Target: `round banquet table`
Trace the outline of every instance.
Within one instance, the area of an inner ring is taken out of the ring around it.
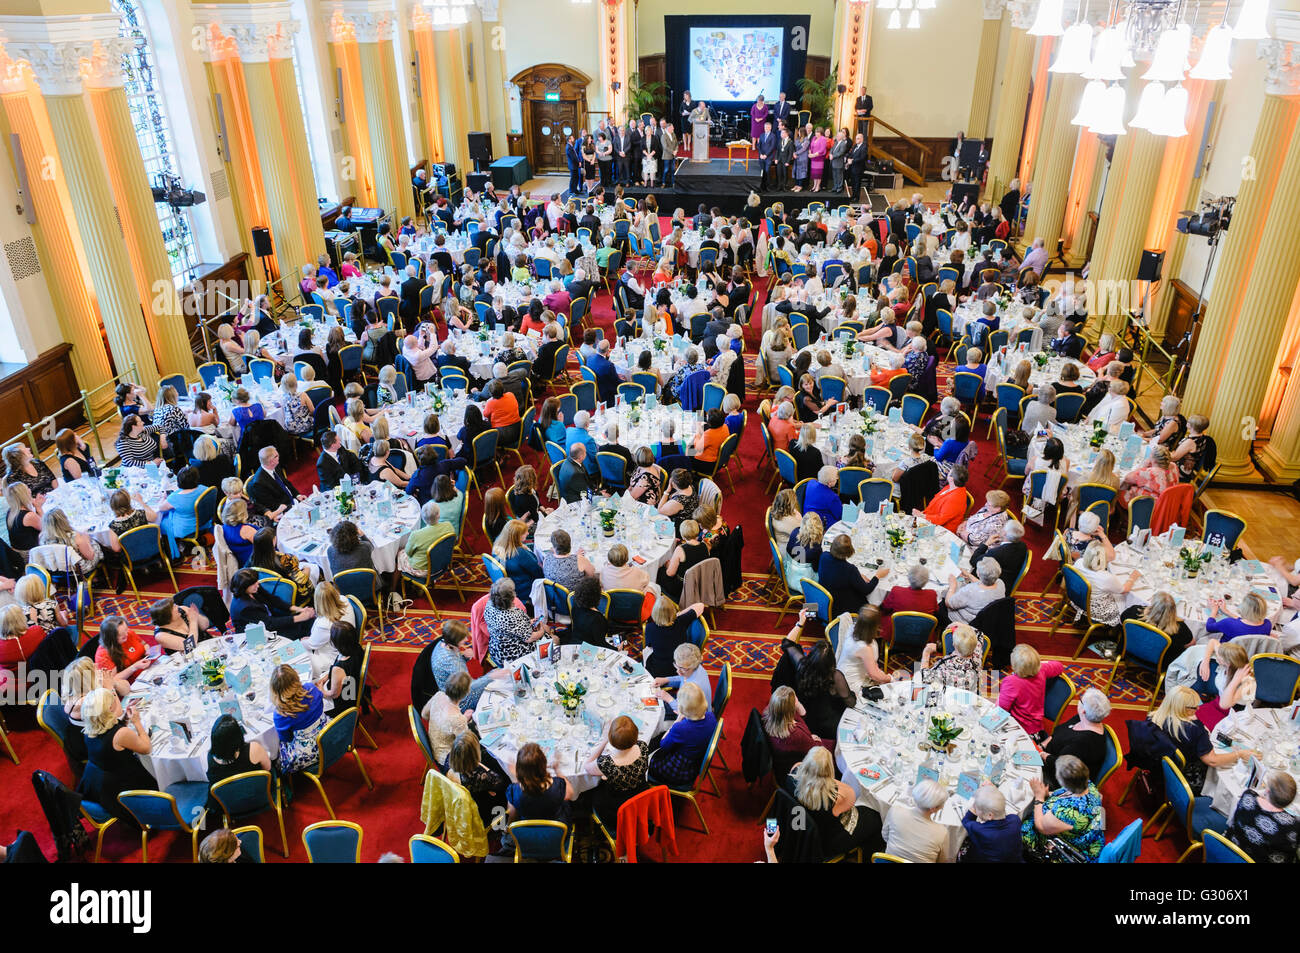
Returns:
[[[910,539],[897,548],[891,546],[877,514],[860,513],[855,523],[837,522],[826,530],[824,538],[833,540],[840,533],[847,533],[852,540],[855,552],[850,561],[869,576],[880,568],[889,568],[890,574],[880,581],[868,598],[869,603],[878,607],[893,586],[908,586],[907,570],[910,565],[919,563],[929,568],[930,578],[927,587],[938,592],[941,600],[946,593],[950,576],[960,574],[961,564],[953,559],[953,545],[957,546],[961,563],[965,562],[971,553],[955,534],[922,518],[893,513],[887,514],[885,526],[904,530]]]
[[[812,294],[806,300],[807,305],[820,311],[824,310],[828,312],[821,320],[822,328],[830,335],[844,321],[843,302],[848,297],[842,298],[837,288],[834,292],[824,291]],[[877,311],[877,299],[867,291],[859,291],[856,295],[857,304],[853,319],[865,324],[874,319]],[[783,315],[776,307],[782,302],[769,300],[764,306],[762,313],[762,333],[772,329],[777,317]]]
[[[1281,709],[1248,707],[1241,711],[1230,712],[1219,724],[1214,732],[1216,752],[1245,748],[1259,752],[1262,768],[1285,771],[1300,783],[1300,733],[1289,719],[1290,706]],[[1246,759],[1227,766],[1208,768],[1201,795],[1212,798],[1212,807],[1231,820],[1249,777],[1250,761]],[[1231,738],[1232,749],[1222,747],[1217,740],[1220,735]],[[1294,802],[1287,808],[1291,813],[1300,815],[1300,806]]]
[[[1007,352],[1003,367],[996,361],[990,362],[987,367],[985,378],[985,384],[990,394],[994,395],[997,384],[1011,380],[1015,367],[1021,359],[1030,359],[1032,366],[1027,393],[1031,396],[1036,396],[1037,388],[1045,384],[1054,385],[1060,380],[1062,368],[1068,364],[1075,365],[1080,373],[1077,382],[1086,391],[1096,380],[1096,374],[1084,364],[1070,358],[1046,352],[1046,363],[1041,365],[1032,356],[1030,351],[1022,352],[1015,350]]]
[[[406,440],[413,450],[423,435],[423,422],[429,414],[438,414],[440,433],[448,439],[453,454],[458,454],[461,448],[457,435],[464,424],[464,416],[469,405],[476,403],[469,399],[465,390],[453,391],[438,391],[435,384],[435,391],[408,391],[405,400],[383,406],[382,412],[389,422],[390,436]]]
[[[245,385],[239,380],[230,383],[227,388],[217,385],[207,389],[212,400],[213,410],[217,414],[223,429],[232,416],[234,404],[230,396],[236,387],[243,386],[250,396],[250,405],[258,402],[262,405],[264,417],[284,426],[284,392],[265,379],[250,379],[249,384]],[[187,413],[193,409],[193,397],[187,394],[178,399],[178,403]],[[300,392],[306,390],[305,386],[300,386]]]
[[[1282,597],[1287,591],[1286,583],[1271,566],[1246,560],[1230,563],[1226,553],[1215,555],[1192,579],[1188,577],[1177,556],[1181,547],[1200,552],[1202,543],[1186,539],[1181,546],[1172,545],[1167,533],[1149,540],[1144,550],[1139,551],[1126,541],[1115,547],[1115,557],[1107,566],[1108,571],[1122,581],[1136,569],[1141,576],[1130,592],[1124,595],[1121,609],[1148,605],[1156,592],[1167,592],[1176,600],[1178,615],[1192,631],[1195,640],[1200,641],[1207,636],[1205,625],[1210,615],[1208,602],[1211,597],[1223,598],[1229,607],[1239,607],[1246,594],[1253,590],[1265,598],[1269,619],[1280,622],[1283,614]]]
[[[124,703],[136,703],[153,745],[153,754],[140,758],[157,780],[159,790],[179,781],[205,782],[212,724],[222,713],[219,706],[222,700],[237,700],[246,740],[260,742],[274,759],[278,754],[278,735],[274,727],[269,681],[274,668],[283,663],[295,667],[303,681],[311,680],[311,658],[300,642],[281,638],[268,632],[266,643],[253,648],[246,647],[242,633],[199,642],[191,659],[180,653],[162,656],[136,679]],[[233,691],[209,689],[181,678],[191,661],[199,663],[213,655],[225,659],[227,675],[248,665],[250,677],[250,690],[237,696]],[[190,742],[172,732],[171,722],[183,722],[190,728]]]
[[[1034,329],[1027,350],[1032,353],[1042,350],[1044,345],[1041,327],[1034,322],[1026,321],[1023,316],[1025,305],[1016,301],[1012,301],[1004,307],[995,300],[997,306],[998,329],[1007,331],[1009,341],[1014,345],[1020,332],[1027,328]],[[953,315],[954,334],[958,337],[968,336],[969,326],[983,316],[982,306],[984,302],[972,300],[959,304]]]
[[[1033,800],[1029,780],[1041,776],[1041,763],[1018,765],[1012,762],[1016,752],[1036,752],[1032,740],[1014,718],[1006,717],[994,731],[980,725],[979,721],[997,710],[993,703],[972,692],[951,688],[944,689],[942,705],[929,709],[913,701],[913,680],[881,685],[885,697],[878,706],[861,702],[844,712],[837,730],[836,759],[845,781],[856,791],[857,802],[879,813],[884,820],[896,806],[914,807],[911,794],[920,767],[928,754],[950,796],[936,818],[948,831],[948,856],[954,859],[967,834],[961,823],[971,801],[957,793],[958,774],[965,773],[981,778],[991,743],[1000,747],[997,757],[1006,759],[999,788],[1006,798],[1008,813],[1019,813]],[[931,715],[947,712],[963,730],[954,753],[941,759],[920,749]]]
[[[295,503],[280,519],[277,529],[277,542],[282,551],[319,567],[323,578],[333,580],[333,575],[328,563],[329,529],[343,519],[351,519],[373,544],[373,563],[379,573],[395,572],[398,551],[402,549],[410,532],[420,525],[419,506],[415,498],[396,490],[392,497],[392,516],[380,516],[379,509],[388,492],[378,482],[355,489],[355,512],[345,516],[340,512],[337,491],[324,493],[317,491],[306,500]],[[319,505],[319,517],[314,524],[310,522],[310,509]]]
[[[689,335],[691,318],[695,314],[709,311],[716,299],[715,290],[697,284],[697,295],[694,299],[682,294],[679,288],[670,286],[670,294],[671,304],[676,315],[676,331],[684,336]],[[660,287],[653,287],[646,292],[643,313],[643,321],[652,321],[656,314],[656,298]]]
[[[115,489],[107,487],[104,477],[97,478],[87,475],[73,481],[64,481],[47,494],[44,505],[45,512],[55,508],[62,509],[75,530],[85,532],[104,547],[109,547],[112,534],[109,525],[114,517],[108,501]],[[156,511],[170,493],[177,488],[175,476],[163,465],[154,475],[144,467],[109,468],[118,470],[120,487],[132,495],[140,493],[144,503]],[[131,504],[139,510],[140,504],[133,499]]]
[[[652,368],[657,371],[664,381],[670,379],[674,370],[674,359],[677,353],[674,349],[672,339],[660,334],[655,336],[666,343],[662,349],[655,349],[653,338],[643,337],[629,339],[612,348],[609,357],[620,377],[625,380],[631,380],[631,374],[639,371],[638,361],[641,353],[647,350],[651,351]]]
[[[298,328],[288,329],[289,342],[285,342],[285,329],[269,333],[262,338],[261,346],[271,352],[278,361],[282,361],[289,350],[297,352]],[[311,322],[312,345],[324,349],[331,329],[336,326],[342,326],[345,339],[348,343],[357,343],[356,334],[349,325],[326,321],[325,323]],[[305,323],[299,322],[301,327],[307,327]]]
[[[651,447],[661,440],[664,420],[672,420],[675,426],[675,437],[689,455],[694,453],[692,445],[700,426],[699,414],[683,410],[680,404],[665,405],[656,403],[655,407],[647,409],[642,402],[635,410],[629,405],[617,405],[592,415],[588,430],[598,446],[606,443],[605,428],[609,421],[617,420],[619,424],[619,444],[634,453],[641,447]]]
[[[647,742],[659,731],[664,719],[663,704],[654,696],[654,680],[641,664],[614,650],[584,644],[561,646],[557,662],[541,658],[537,649],[507,667],[512,677],[488,682],[473,716],[483,744],[502,764],[513,763],[524,743],[535,742],[542,747],[553,772],[568,778],[578,792],[596,787],[600,777],[578,774],[608,725],[614,718],[625,714],[637,724],[639,738]],[[576,718],[569,718],[558,704],[554,684],[557,680],[586,682],[587,692]],[[530,681],[517,695],[515,674],[523,665],[529,669]]]
[[[1085,482],[1101,449],[1110,450],[1115,458],[1114,474],[1122,481],[1131,471],[1143,465],[1151,448],[1149,444],[1143,443],[1140,450],[1126,456],[1127,438],[1122,438],[1117,434],[1109,434],[1099,448],[1092,447],[1090,443],[1094,428],[1083,424],[1052,424],[1050,430],[1051,435],[1061,439],[1065,450],[1065,456],[1070,462],[1070,470],[1066,484],[1071,489],[1079,484]],[[1047,436],[1033,435],[1027,454],[1026,474],[1032,473],[1041,455]]]
[[[503,340],[506,330],[484,328],[477,332],[452,331],[449,337],[455,343],[456,356],[466,358],[470,363],[470,376],[480,380],[488,380],[492,379],[497,356],[503,349]],[[536,342],[526,334],[513,333],[515,347],[525,352],[530,361],[535,359],[537,350]]]
[[[675,535],[672,520],[659,515],[655,507],[624,496],[561,504],[555,511],[540,517],[535,533],[535,548],[539,559],[552,550],[550,535],[557,529],[564,529],[570,534],[573,552],[581,550],[599,574],[606,562],[606,554],[611,547],[620,543],[627,546],[632,563],[645,570],[651,580],[655,579],[659,568],[666,563],[674,542]],[[618,509],[614,536],[605,536],[601,527],[598,512],[604,509]]]
[[[871,384],[872,369],[891,368],[894,354],[875,345],[855,341],[851,343],[840,340],[819,340],[802,349],[799,353],[808,352],[812,361],[810,368],[819,367],[817,356],[821,350],[826,350],[831,354],[832,364],[838,364],[843,368],[848,391],[859,398]],[[845,357],[846,349],[851,345],[852,355]]]
[[[875,473],[879,476],[888,479],[907,450],[909,437],[921,429],[900,420],[892,422],[887,416],[875,413],[874,408],[867,407],[862,410],[852,410],[844,414],[834,413],[823,416],[818,426],[816,445],[828,465],[838,465],[838,459],[845,455],[849,439],[856,434],[862,434],[867,444],[866,456],[873,462]]]

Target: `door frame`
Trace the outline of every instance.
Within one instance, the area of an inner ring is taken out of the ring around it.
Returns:
[[[542,172],[538,164],[538,134],[533,127],[533,101],[547,101],[547,94],[558,95],[558,101],[577,103],[576,120],[578,129],[584,128],[587,121],[587,89],[592,79],[581,71],[559,63],[544,63],[529,67],[512,77],[511,82],[519,88],[525,152],[533,169]]]

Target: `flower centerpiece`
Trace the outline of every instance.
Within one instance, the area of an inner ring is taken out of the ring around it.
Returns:
[[[432,408],[435,413],[440,414],[444,412],[446,408],[446,401],[441,392],[434,392],[432,399]]]
[[[486,327],[481,327],[477,334],[478,340],[481,342],[486,343],[489,337],[489,333]]]
[[[560,678],[553,683],[557,696],[557,700],[566,715],[571,718],[576,718],[584,699],[587,689],[585,682],[574,678]]]
[[[897,549],[913,541],[914,537],[908,526],[890,517],[885,524],[885,533],[891,547]]]
[[[616,510],[608,508],[603,508],[598,513],[600,524],[603,532],[606,537],[613,537],[615,530],[615,522],[617,514]]]
[[[353,513],[356,509],[355,492],[350,489],[345,489],[340,485],[335,492],[335,496],[340,514],[345,516]]]
[[[656,336],[653,340],[653,347],[656,352],[662,353],[666,350],[667,342],[664,338]]]
[[[1209,562],[1213,555],[1209,550],[1195,551],[1187,547],[1181,547],[1178,556],[1184,570],[1190,578],[1196,576],[1203,565]]]
[[[856,354],[857,344],[856,338],[852,336],[844,340],[842,347],[843,355],[845,359],[850,359]]]
[[[642,421],[642,413],[641,404],[638,399],[630,405],[627,416],[629,422],[632,426],[636,426]]]
[[[867,406],[860,411],[863,421],[861,431],[864,435],[868,435],[876,433],[880,426],[880,418],[874,411],[873,407]]]
[[[1097,420],[1094,424],[1093,432],[1089,440],[1091,448],[1100,448],[1105,441],[1108,434],[1103,421]]]
[[[222,689],[225,684],[225,662],[220,656],[211,656],[203,661],[200,668],[200,673],[203,685],[210,689]]]
[[[926,738],[928,746],[935,751],[950,752],[953,746],[955,739],[959,737],[963,729],[955,724],[952,715],[946,712],[931,716]]]
[[[1050,360],[1050,356],[1045,351],[1041,351],[1033,355],[1033,359],[1039,369],[1046,368]]]
[[[105,470],[103,476],[104,484],[107,489],[114,490],[122,488],[122,473],[121,468],[114,467]]]

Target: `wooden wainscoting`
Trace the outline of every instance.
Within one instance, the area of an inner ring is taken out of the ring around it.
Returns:
[[[17,433],[26,424],[36,424],[58,409],[79,400],[80,392],[69,356],[73,346],[65,341],[43,353],[26,366],[0,379],[0,418],[5,422],[3,432],[5,438]],[[78,404],[58,417],[57,428],[78,426],[86,420]],[[53,441],[37,440],[43,448]]]

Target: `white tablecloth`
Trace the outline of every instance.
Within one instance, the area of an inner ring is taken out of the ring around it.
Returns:
[[[888,513],[885,526],[901,529],[910,540],[896,548],[891,546],[885,531],[881,529],[878,515],[861,513],[855,523],[836,522],[825,531],[825,540],[832,540],[841,533],[849,533],[855,552],[850,561],[869,576],[881,567],[890,569],[890,574],[879,582],[867,601],[878,607],[893,586],[907,586],[907,569],[914,564],[919,563],[929,568],[930,578],[927,587],[939,593],[941,600],[947,589],[949,577],[960,573],[960,564],[965,562],[970,552],[955,534],[922,518]],[[953,559],[953,545],[958,547],[958,562]]]
[[[1014,718],[1007,717],[993,732],[981,727],[978,722],[997,707],[977,694],[946,688],[941,707],[926,709],[912,700],[912,680],[884,685],[885,705],[868,707],[864,701],[844,712],[837,731],[836,758],[845,780],[857,793],[857,802],[879,813],[884,819],[895,806],[912,807],[911,790],[918,778],[918,767],[927,760],[940,774],[940,782],[950,795],[936,819],[948,829],[948,856],[954,858],[966,835],[961,822],[971,802],[957,793],[958,774],[967,773],[981,781],[990,743],[1001,749],[993,757],[1006,759],[999,788],[1007,799],[1007,813],[1020,813],[1033,798],[1029,780],[1041,776],[1041,766],[1012,764],[1016,752],[1034,752],[1033,742]],[[957,725],[965,729],[953,754],[940,759],[931,752],[921,750],[932,715],[947,711]],[[879,779],[869,776],[879,771]]]
[[[484,328],[478,332],[451,332],[450,337],[454,341],[457,357],[464,357],[470,361],[470,376],[482,380],[492,379],[497,356],[503,349],[502,341],[507,331],[503,329]],[[514,347],[523,351],[530,361],[536,358],[537,347],[535,339],[523,334],[513,333]]]
[[[381,573],[392,573],[396,568],[397,553],[402,549],[410,532],[420,525],[419,507],[415,498],[396,490],[390,500],[385,485],[373,483],[355,490],[356,511],[348,515],[340,513],[337,491],[327,493],[317,492],[305,501],[295,503],[278,522],[277,541],[280,549],[320,568],[323,577],[332,580],[333,576],[328,564],[329,529],[345,518],[357,524],[373,544],[373,560],[376,570]],[[379,510],[385,498],[391,503],[392,516],[381,516]],[[319,506],[318,519],[312,524],[309,513],[313,506]]]
[[[850,411],[842,415],[835,413],[823,417],[819,423],[816,444],[827,464],[836,465],[844,457],[849,439],[855,434],[862,434],[867,444],[866,456],[873,462],[875,475],[888,479],[908,448],[909,436],[920,429],[900,420],[891,421],[888,416],[875,413],[872,407],[863,411]]]
[[[288,329],[288,343],[284,340],[286,332],[282,330],[267,334],[261,341],[261,346],[271,352],[277,360],[283,362],[287,352],[298,353],[298,336],[299,328]],[[312,322],[311,326],[313,346],[322,348],[326,345],[329,333],[335,323],[327,321],[326,323]],[[349,343],[355,343],[357,338],[349,324],[343,324],[344,338]],[[305,323],[299,322],[301,327],[307,327]]]
[[[1139,438],[1130,446],[1129,437],[1118,434],[1108,435],[1100,447],[1094,448],[1090,443],[1094,431],[1092,427],[1082,424],[1053,424],[1050,429],[1051,435],[1061,439],[1065,450],[1065,457],[1071,462],[1067,485],[1071,489],[1085,481],[1101,449],[1110,450],[1115,457],[1114,473],[1121,481],[1133,470],[1143,466],[1151,447]],[[1031,473],[1037,466],[1046,440],[1045,436],[1033,435],[1027,454],[1026,473]]]
[[[111,534],[109,523],[114,517],[108,501],[115,489],[107,486],[104,478],[84,476],[74,481],[64,481],[47,494],[44,506],[46,512],[53,508],[62,509],[75,530],[85,532],[105,547],[109,545]],[[145,503],[155,510],[176,487],[175,478],[165,466],[152,473],[144,467],[116,467],[118,484],[130,494],[140,493]],[[139,504],[133,501],[134,507],[139,508]]]
[[[1022,302],[1012,301],[1007,305],[998,307],[998,329],[1007,331],[1010,344],[1014,347],[1019,333],[1026,328],[1032,328],[1034,332],[1028,345],[1028,350],[1032,353],[1043,349],[1044,343],[1041,328],[1035,323],[1024,320],[1023,315],[1025,307]],[[954,335],[959,339],[968,333],[969,325],[983,317],[982,306],[984,302],[971,299],[959,305],[953,316]],[[940,266],[936,264],[936,273]],[[987,358],[987,345],[985,347]]]
[[[450,443],[453,455],[460,452],[460,442],[457,435],[463,425],[466,408],[475,402],[469,399],[465,390],[455,391],[408,391],[406,399],[397,403],[385,405],[382,412],[389,422],[390,437],[406,440],[413,448],[423,436],[423,424],[426,416],[432,413],[438,415],[441,434],[447,438]]]
[[[831,354],[832,365],[838,364],[843,368],[848,389],[852,395],[860,397],[871,384],[871,370],[892,367],[893,354],[873,344],[835,340],[819,340],[810,344],[799,353],[808,352],[813,360],[809,369],[819,367],[818,354],[821,350],[827,350]],[[851,349],[851,356],[846,356],[846,349]]]
[[[1045,364],[1040,364],[1030,352],[1022,353],[1015,350],[1009,350],[1004,361],[993,361],[988,364],[985,377],[985,384],[989,394],[994,395],[997,384],[1012,379],[1016,367],[1021,359],[1029,359],[1032,365],[1027,393],[1036,397],[1037,388],[1044,384],[1054,385],[1060,381],[1062,367],[1069,363],[1075,365],[1079,371],[1077,382],[1085,391],[1096,381],[1096,375],[1086,365],[1072,359],[1049,353]]]
[[[557,529],[564,529],[570,534],[573,552],[581,550],[598,573],[605,567],[607,551],[616,544],[623,544],[628,548],[632,563],[644,569],[653,581],[660,567],[665,564],[671,551],[675,536],[672,521],[659,515],[656,509],[625,496],[603,500],[598,498],[591,502],[563,503],[553,512],[540,517],[535,533],[535,549],[539,559],[552,550],[550,535]],[[618,508],[614,536],[605,536],[600,524],[599,510]]]
[[[1231,712],[1216,728],[1215,736],[1222,734],[1232,737],[1233,749],[1247,748],[1260,752],[1263,771],[1274,769],[1286,771],[1300,783],[1300,736],[1289,721],[1290,707],[1278,709],[1262,708]],[[1228,767],[1209,767],[1201,793],[1212,798],[1212,807],[1231,820],[1249,777],[1250,762],[1247,758]],[[1287,809],[1294,814],[1300,814],[1300,804],[1294,803]],[[1262,777],[1257,780],[1256,789],[1263,790]],[[1216,751],[1228,750],[1216,746]]]
[[[501,763],[513,763],[524,743],[535,742],[542,746],[554,773],[568,778],[579,792],[596,786],[599,777],[578,774],[609,722],[623,714],[637,722],[639,738],[647,742],[661,729],[664,705],[654,695],[653,679],[640,664],[611,649],[583,646],[562,646],[558,664],[540,658],[537,649],[510,666],[511,679],[490,681],[473,715],[484,745]],[[586,680],[587,691],[576,718],[567,717],[557,700],[554,683]],[[521,666],[527,666],[532,678],[518,696],[513,675]]]
[[[655,407],[648,410],[642,402],[634,409],[627,405],[617,405],[592,415],[588,430],[599,447],[606,443],[605,428],[612,419],[619,422],[619,444],[634,453],[641,447],[651,447],[662,439],[663,422],[670,419],[674,424],[675,439],[684,446],[687,453],[693,453],[692,444],[700,427],[700,421],[697,413],[683,410],[680,404],[665,405],[656,403]]]
[[[269,690],[269,679],[273,669],[284,662],[294,667],[305,682],[311,678],[310,657],[299,642],[269,635],[266,644],[252,649],[245,647],[243,635],[233,635],[198,643],[192,660],[198,663],[213,655],[225,658],[227,677],[247,664],[251,678],[249,691],[237,696],[228,689],[224,691],[202,687],[200,678],[197,683],[183,684],[182,674],[192,661],[179,653],[162,657],[136,679],[126,702],[139,701],[143,722],[153,741],[153,754],[140,758],[156,779],[160,790],[180,781],[207,781],[207,762],[212,724],[222,713],[218,704],[223,700],[237,700],[246,740],[260,742],[274,759],[278,754],[278,736],[272,721],[273,713]],[[171,722],[183,722],[190,728],[191,742],[172,734]]]

